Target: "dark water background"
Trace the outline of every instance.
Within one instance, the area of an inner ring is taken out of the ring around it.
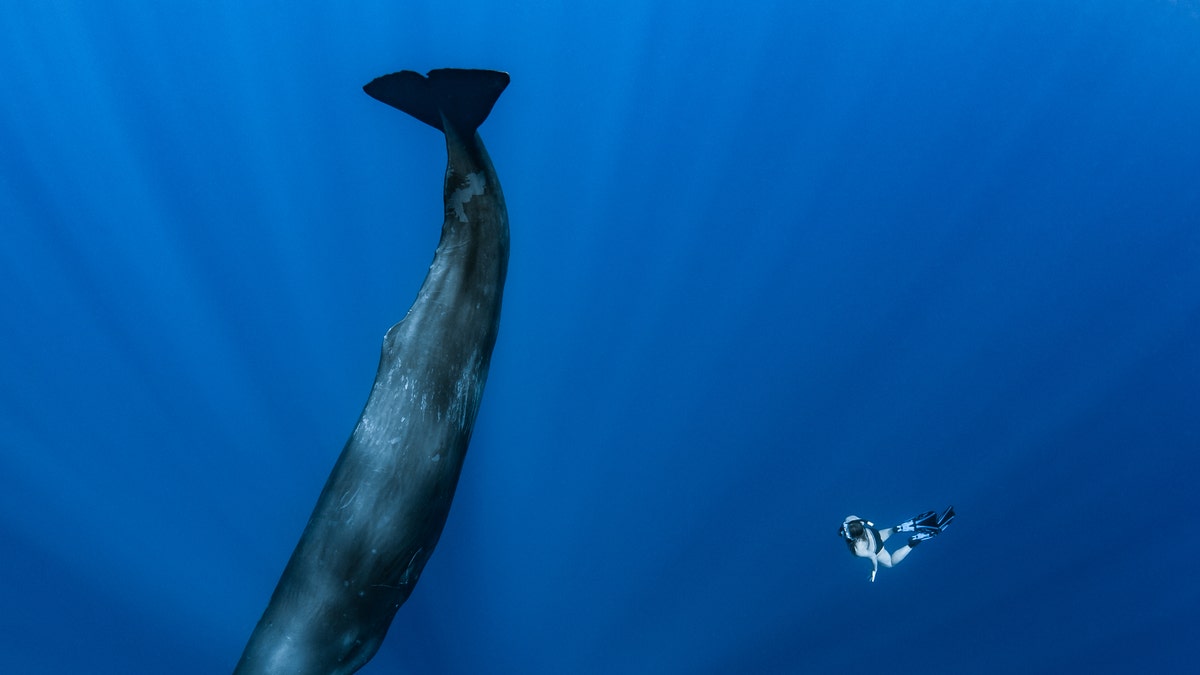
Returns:
[[[366,397],[384,330],[405,313],[438,238],[444,153],[439,134],[364,96],[358,87],[385,71],[453,66],[507,69],[514,79],[482,130],[508,195],[514,243],[501,334],[475,438],[441,544],[368,673],[1183,672],[1193,667],[1199,597],[1196,491],[1200,429],[1200,9],[1197,2],[751,2],[714,10],[699,2],[14,2],[0,10],[0,673],[219,673],[233,668]],[[961,513],[954,528],[869,584],[869,564],[849,557],[834,531],[850,512],[885,525],[953,502]]]

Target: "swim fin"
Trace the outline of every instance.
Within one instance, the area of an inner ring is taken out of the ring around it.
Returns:
[[[914,532],[909,541],[909,546],[914,547],[922,541],[929,539],[943,532],[953,520],[955,516],[954,507],[950,506],[939,517],[935,511],[926,512],[895,527],[897,532]]]
[[[895,531],[900,532],[913,532],[933,529],[937,528],[938,517],[936,511],[929,511],[908,520],[895,527]]]
[[[938,519],[936,525],[939,532],[944,531],[953,520],[955,517],[954,506],[949,506]]]
[[[909,538],[909,546],[915,546],[920,542],[934,537],[941,533],[941,531],[936,529],[928,529],[924,530],[918,531]]]

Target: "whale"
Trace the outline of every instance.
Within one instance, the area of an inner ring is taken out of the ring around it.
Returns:
[[[439,69],[424,75],[407,70],[379,77],[364,86],[365,93],[444,133],[448,157],[444,185],[444,221],[432,264],[407,314],[385,333],[376,376],[361,415],[328,477],[306,526],[235,669],[235,674],[343,674],[356,672],[376,654],[398,609],[409,598],[444,529],[478,412],[497,335],[509,253],[509,224],[504,198],[494,168],[477,130],[510,80],[507,73],[485,70]]]

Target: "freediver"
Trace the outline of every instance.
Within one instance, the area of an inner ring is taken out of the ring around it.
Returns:
[[[870,578],[873,583],[880,564],[890,568],[900,563],[918,544],[943,532],[955,517],[954,507],[950,506],[940,516],[934,511],[925,512],[896,526],[881,530],[876,529],[873,523],[853,515],[847,517],[838,532],[854,556],[871,559],[873,567]],[[913,532],[906,545],[893,552],[886,551],[883,543],[894,534],[900,532]]]

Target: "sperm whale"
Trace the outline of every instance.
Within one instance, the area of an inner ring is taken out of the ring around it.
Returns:
[[[364,87],[366,93],[444,132],[448,158],[444,187],[445,218],[432,264],[411,308],[384,336],[380,363],[367,402],[323,489],[305,529],[236,668],[235,675],[298,673],[343,674],[355,672],[375,655],[399,607],[408,599],[444,528],[479,407],[498,330],[509,251],[508,216],[497,175],[477,131],[510,79],[506,73],[483,70],[441,69],[423,75],[407,70],[377,78]]]

